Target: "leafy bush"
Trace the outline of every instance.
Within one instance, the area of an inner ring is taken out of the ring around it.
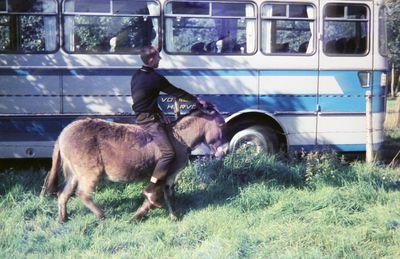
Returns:
[[[253,149],[244,149],[236,153],[230,154],[223,160],[211,160],[209,157],[201,158],[190,163],[188,167],[179,175],[177,180],[179,192],[207,191],[216,187],[235,189],[253,182],[265,182],[285,186],[294,186],[300,188],[319,188],[324,185],[335,186],[343,186],[355,182],[362,182],[370,184],[376,188],[383,188],[396,189],[400,188],[400,175],[398,170],[392,170],[382,165],[377,164],[371,165],[359,162],[350,163],[345,161],[344,157],[339,155],[333,151],[317,151],[306,153],[295,154],[285,158],[272,155],[262,154],[255,154]]]

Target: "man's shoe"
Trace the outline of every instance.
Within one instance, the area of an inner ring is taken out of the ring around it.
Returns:
[[[150,203],[152,205],[158,208],[162,208],[163,206],[162,204],[157,201],[157,198],[155,193],[153,192],[149,192],[145,190],[142,193],[142,194]]]

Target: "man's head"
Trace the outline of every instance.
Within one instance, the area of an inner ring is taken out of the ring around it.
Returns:
[[[141,49],[140,56],[144,64],[145,65],[149,67],[156,68],[157,68],[161,59],[161,58],[158,51],[155,47],[151,46],[146,46]]]

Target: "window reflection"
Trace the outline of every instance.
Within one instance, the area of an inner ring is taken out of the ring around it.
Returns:
[[[273,5],[272,6],[272,16],[277,17],[286,17],[286,5],[280,4],[275,4]]]
[[[0,1],[0,7],[5,9],[8,5],[8,10],[4,15],[0,15],[0,53],[7,53],[11,52],[18,53],[44,53],[51,52],[56,50],[58,41],[57,37],[58,33],[57,26],[57,6],[55,1],[51,0],[9,0],[7,6],[5,1]]]
[[[171,53],[177,53],[198,55],[213,54],[211,55],[226,54],[252,54],[255,50],[256,22],[254,5],[246,3],[226,3],[204,2],[197,3],[189,2],[169,2],[166,7],[165,34],[165,40],[166,50]],[[199,17],[201,13],[204,17]],[[192,16],[196,13],[196,17]]]
[[[347,5],[341,4],[330,4],[325,8],[324,19],[324,41],[323,48],[325,53],[338,55],[363,54],[367,53],[368,33],[368,15],[366,6],[354,4]]]
[[[0,0],[0,11],[6,11],[6,0]]]
[[[76,12],[91,13],[89,12],[98,13],[109,13],[110,11],[110,0],[96,0],[94,5],[93,0],[68,0],[63,4],[65,4],[64,9],[67,12]]]
[[[159,46],[158,36],[160,8],[156,2],[142,1],[129,1],[125,0],[103,1],[101,11],[107,14],[102,15],[98,14],[99,8],[95,9],[91,8],[82,9],[85,2],[90,7],[89,1],[77,0],[71,0],[66,3],[64,17],[64,47],[66,51],[74,53],[138,53],[142,47],[151,45],[155,46]],[[91,10],[84,15],[79,13],[83,10]],[[75,14],[69,10],[78,10],[78,13]],[[81,4],[80,9],[76,7],[77,2]],[[119,15],[114,16],[112,12]]]
[[[11,12],[22,12],[26,13],[27,12],[31,13],[44,12],[55,13],[57,8],[56,9],[56,4],[54,1],[36,0],[9,0],[8,3],[8,11]]]
[[[301,4],[267,4],[262,7],[262,41],[261,48],[264,53],[269,54],[311,54],[314,50],[314,36],[315,10],[313,6]]]
[[[189,14],[208,15],[210,12],[210,4],[207,2],[171,2],[173,3],[168,3],[170,9],[171,8],[172,9],[172,13],[175,14]]]
[[[387,24],[388,20],[387,7],[384,6],[380,8],[379,13],[379,51],[381,55],[386,57],[387,56],[389,55],[388,42],[388,31]]]

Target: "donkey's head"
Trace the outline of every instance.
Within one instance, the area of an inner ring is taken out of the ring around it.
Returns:
[[[213,152],[216,157],[221,157],[226,155],[229,146],[227,141],[224,135],[226,125],[223,117],[218,111],[214,105],[207,103],[207,108],[198,108],[203,113],[203,117],[207,120],[204,126],[204,137],[203,141]]]

